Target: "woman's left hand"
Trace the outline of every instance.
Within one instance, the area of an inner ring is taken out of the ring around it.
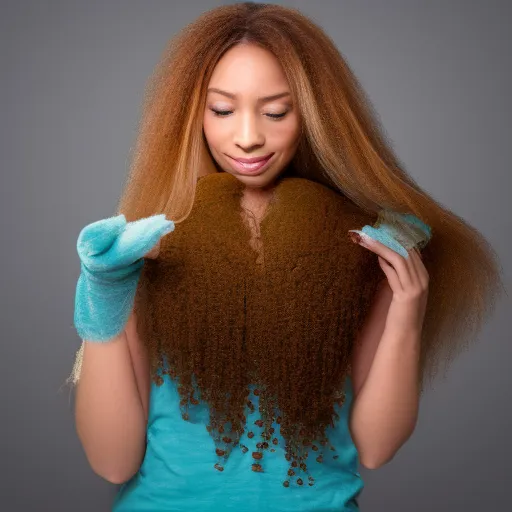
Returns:
[[[411,330],[420,333],[423,325],[427,301],[429,282],[429,275],[423,263],[419,250],[415,248],[407,251],[409,257],[405,258],[393,250],[363,233],[359,237],[356,233],[353,240],[368,249],[377,254],[380,266],[385,274],[393,294],[386,321],[400,329]]]

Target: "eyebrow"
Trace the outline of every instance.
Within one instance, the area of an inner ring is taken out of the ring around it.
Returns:
[[[265,102],[275,100],[285,96],[289,96],[291,92],[284,92],[276,94],[269,96],[264,97],[260,97],[256,100],[259,102]],[[223,95],[232,99],[236,99],[236,94],[230,93],[217,88],[210,88],[206,91],[209,92],[215,92],[219,94]]]

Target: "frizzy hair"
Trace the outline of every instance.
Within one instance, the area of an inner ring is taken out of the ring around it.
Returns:
[[[377,212],[383,208],[415,215],[432,227],[433,238],[421,254],[429,275],[429,298],[423,327],[420,366],[421,389],[439,373],[440,367],[446,371],[455,357],[475,339],[485,320],[490,315],[503,288],[497,256],[487,240],[477,230],[426,193],[403,168],[387,139],[369,100],[341,53],[319,26],[295,9],[269,4],[246,2],[218,7],[203,14],[171,39],[147,84],[138,136],[131,156],[130,171],[117,209],[130,221],[163,212],[177,223],[189,216],[194,200],[197,177],[217,169],[201,130],[207,87],[215,65],[227,50],[238,44],[256,44],[272,53],[279,61],[287,79],[302,122],[302,138],[289,170],[290,174],[321,183],[345,195],[366,212]]]

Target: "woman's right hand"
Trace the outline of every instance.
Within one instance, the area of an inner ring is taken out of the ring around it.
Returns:
[[[88,225],[80,232],[77,243],[77,249],[81,262],[81,272],[76,286],[74,323],[79,336],[85,340],[103,342],[111,339],[123,330],[133,307],[138,282],[144,263],[144,258],[154,258],[158,255],[161,237],[174,230],[174,223],[166,219],[164,213],[126,223],[124,215],[104,219]]]
[[[126,223],[126,217],[122,214],[115,217],[99,220],[88,225],[80,232],[77,242],[77,251],[81,261],[90,272],[102,272],[124,268],[145,257],[153,258],[158,254],[161,237],[174,230],[174,223],[166,219],[164,214],[155,215]]]

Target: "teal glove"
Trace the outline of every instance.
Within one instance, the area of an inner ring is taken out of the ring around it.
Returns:
[[[406,258],[408,257],[407,251],[414,247],[422,249],[432,237],[431,228],[417,217],[411,214],[403,214],[389,210],[381,210],[378,216],[377,220],[373,226],[366,225],[360,230],[349,230],[360,234],[362,233],[376,240]]]
[[[174,222],[165,219],[165,214],[156,215],[127,223],[123,214],[89,224],[80,232],[77,242],[77,251],[81,261],[81,272],[76,286],[74,324],[79,336],[84,340],[102,342],[112,339],[124,329],[132,310],[138,282],[144,263],[143,257],[153,248],[162,236],[174,230]]]

